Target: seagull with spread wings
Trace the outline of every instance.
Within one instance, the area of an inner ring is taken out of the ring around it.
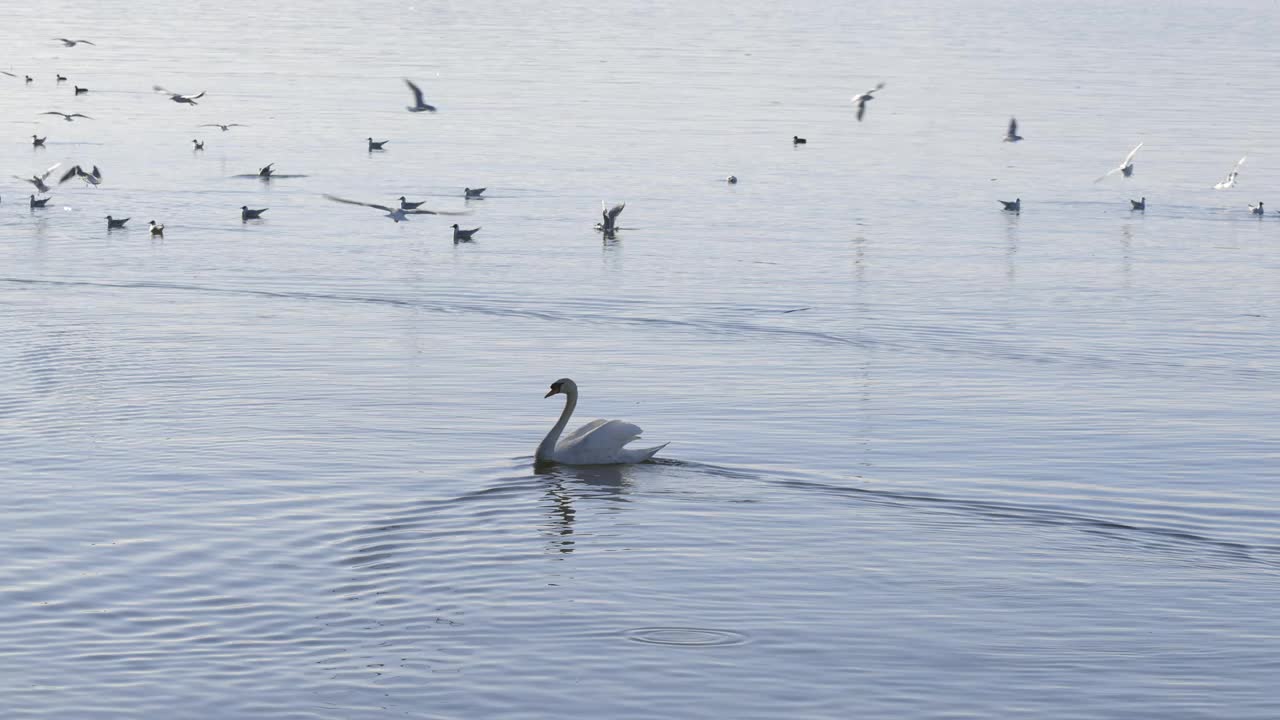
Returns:
[[[203,124],[198,127],[215,127],[219,128],[222,132],[226,132],[232,127],[241,127],[246,126],[236,123],[223,124],[213,123],[208,124]]]
[[[1022,140],[1022,136],[1017,134],[1017,123],[1016,118],[1011,117],[1006,134],[1003,140],[1005,142],[1015,143]]]
[[[50,187],[44,182],[62,163],[57,163],[49,168],[41,174],[34,175],[29,178],[17,176],[13,176],[14,178],[28,182],[34,185],[38,192],[44,194],[50,192]]]
[[[88,119],[94,119],[89,116],[78,113],[68,114],[56,111],[48,111],[40,114],[51,115],[57,115],[63,117],[67,122],[71,122],[78,117]]]
[[[1105,174],[1095,180],[1095,184],[1116,173],[1121,173],[1125,178],[1129,177],[1133,174],[1134,168],[1133,160],[1139,149],[1145,144],[1140,142],[1134,149],[1129,152],[1120,166],[1109,171]]]
[[[414,105],[407,107],[408,111],[416,113],[423,112],[436,112],[437,108],[425,103],[422,91],[416,84],[406,78],[404,81],[411,90],[414,96]]]
[[[408,215],[413,214],[442,215],[462,215],[467,213],[441,212],[416,208],[396,207],[347,199],[331,195],[325,193],[324,198],[340,203],[374,208],[386,212],[385,217],[393,219],[396,223],[408,221]]]
[[[1233,169],[1225,179],[1214,186],[1214,189],[1222,190],[1231,188],[1235,186],[1237,179],[1239,170],[1246,160],[1248,156],[1244,156],[1235,165]]]
[[[862,120],[866,110],[866,104],[870,101],[874,99],[874,93],[884,88],[886,84],[882,81],[873,88],[868,90],[863,93],[853,97],[850,101],[857,104],[857,114],[856,116],[858,121]]]
[[[158,85],[154,85],[153,89],[157,92],[168,94],[171,100],[180,104],[197,105],[196,100],[204,96],[207,92],[203,91],[194,95],[185,95],[168,90]]]
[[[65,47],[75,47],[77,44],[96,45],[92,42],[84,39],[79,40],[64,38],[55,38],[53,39],[62,42]]]

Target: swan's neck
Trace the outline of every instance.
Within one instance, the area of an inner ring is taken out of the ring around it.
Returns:
[[[557,422],[548,433],[538,448],[536,454],[536,460],[548,460],[552,459],[557,443],[563,431],[567,425],[577,403],[577,388],[569,388],[566,393],[566,402],[563,410]]]

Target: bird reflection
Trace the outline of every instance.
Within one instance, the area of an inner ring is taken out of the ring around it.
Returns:
[[[575,550],[574,525],[577,515],[575,501],[590,499],[620,500],[630,485],[625,473],[630,466],[601,465],[595,466],[569,466],[550,463],[541,463],[535,466],[534,473],[552,480],[546,489],[549,548],[563,554],[570,554]]]

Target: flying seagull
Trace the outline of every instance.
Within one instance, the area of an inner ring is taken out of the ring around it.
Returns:
[[[435,112],[436,108],[424,102],[423,94],[420,88],[410,80],[404,78],[404,81],[414,94],[415,104],[406,108],[411,112]]]
[[[78,113],[68,114],[55,111],[48,111],[40,114],[53,115],[57,115],[63,117],[68,122],[72,122],[77,117],[88,119],[94,119],[89,116]]]
[[[270,208],[258,209],[251,209],[246,206],[242,206],[242,222],[252,219],[260,219],[262,214]]]
[[[464,242],[471,242],[474,234],[482,228],[478,227],[473,229],[461,229],[457,223],[452,225],[453,233],[453,240],[455,243]]]
[[[1000,202],[1003,206],[1003,210],[1016,213],[1020,213],[1020,198],[1016,198],[1015,201],[1010,202],[1001,200]]]
[[[1010,142],[1015,143],[1022,140],[1022,136],[1017,134],[1017,123],[1016,118],[1010,118],[1009,125],[1006,134],[1003,140],[1005,142]]]
[[[1235,186],[1240,168],[1244,163],[1248,156],[1244,156],[1235,165],[1233,169],[1225,179],[1214,186],[1214,189],[1229,189]]]
[[[17,179],[32,183],[38,192],[42,193],[46,193],[50,192],[50,187],[43,182],[62,164],[58,163],[49,168],[41,174],[35,175],[29,178],[25,178],[18,176],[12,176]]]
[[[617,230],[616,220],[625,207],[625,203],[618,204],[610,208],[603,200],[602,202],[602,222],[596,224],[595,229],[600,231],[607,235],[611,235]]]
[[[880,82],[873,88],[853,97],[850,101],[857,104],[857,114],[856,116],[858,121],[862,120],[866,110],[866,103],[874,99],[874,93],[884,88],[886,83]]]
[[[432,211],[413,208],[397,207],[391,207],[379,204],[356,201],[326,194],[322,196],[332,201],[347,204],[374,208],[386,212],[385,216],[390,218],[397,223],[407,221],[410,214],[426,214],[433,215],[438,213]]]
[[[1095,180],[1095,183],[1100,181],[1116,173],[1121,173],[1126,178],[1131,176],[1134,170],[1133,159],[1138,151],[1145,143],[1139,143],[1125,158],[1120,166],[1109,171],[1107,173]]]
[[[223,124],[218,124],[203,124],[198,127],[218,127],[221,131],[226,132],[232,127],[238,127],[245,126],[237,123]]]
[[[95,45],[93,42],[86,40],[76,40],[65,38],[54,38],[54,39],[62,42],[65,47],[73,47],[78,44]]]
[[[158,85],[154,85],[153,88],[156,92],[167,93],[172,101],[182,104],[197,105],[196,100],[202,97],[206,94],[204,90],[194,95],[184,95],[170,91]]]
[[[99,185],[102,179],[102,175],[98,167],[94,165],[91,172],[84,171],[79,165],[75,165],[62,175],[59,180],[59,185],[74,177],[79,177],[89,184],[96,186]]]

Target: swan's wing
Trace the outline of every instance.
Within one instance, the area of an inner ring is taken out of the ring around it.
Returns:
[[[587,423],[559,441],[556,451],[576,454],[595,459],[606,460],[622,449],[629,443],[641,437],[642,429],[634,424],[619,420],[608,420],[598,419]]]
[[[1121,166],[1126,166],[1130,164],[1138,151],[1142,147],[1144,143],[1140,142],[1126,157]]]

